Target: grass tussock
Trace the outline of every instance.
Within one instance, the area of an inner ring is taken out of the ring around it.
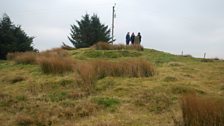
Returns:
[[[41,53],[40,54],[38,57],[38,63],[40,66],[42,71],[47,74],[53,73],[54,74],[62,74],[64,73],[73,71],[74,60],[70,58],[68,52],[60,48],[56,48],[56,49],[49,50]]]
[[[117,62],[112,62],[104,60],[96,60],[91,62],[85,63],[83,63],[79,65],[77,70],[78,76],[78,78],[80,78],[79,82],[81,82],[83,88],[88,90],[92,89],[96,80],[101,79],[105,77],[111,76],[114,77],[149,77],[154,75],[155,73],[155,69],[153,65],[149,62],[145,60],[133,59],[129,60],[125,60]]]
[[[78,64],[78,67],[77,69],[78,77],[76,77],[80,79],[76,80],[79,82],[77,83],[81,83],[81,86],[84,90],[89,91],[92,89],[97,78],[96,77],[96,72],[93,65],[90,63],[81,63],[83,64]]]
[[[105,42],[97,42],[99,43],[95,44],[95,49],[100,50],[134,50],[143,51],[144,50],[143,46],[142,46],[138,44],[128,46],[121,44],[112,44]]]
[[[58,56],[46,57],[43,56],[38,59],[38,63],[40,66],[42,71],[47,74],[53,73],[54,74],[62,74],[67,72],[71,72],[73,69],[73,60],[69,59],[71,58],[62,57]]]
[[[11,60],[18,64],[36,64],[36,57],[37,53],[33,52],[17,52],[13,53],[8,53],[7,58],[7,60]]]
[[[185,95],[184,95],[181,100],[181,107],[183,115],[183,125],[186,126],[223,126],[224,124],[224,100],[222,99],[215,98],[201,97],[195,95],[189,94]]]
[[[107,76],[120,77],[147,77],[152,76],[155,74],[155,70],[153,65],[147,61],[145,60],[133,59],[129,59],[131,60],[125,60],[117,62],[111,62],[103,60],[99,60],[95,61],[92,63],[97,74],[97,78],[103,78]]]

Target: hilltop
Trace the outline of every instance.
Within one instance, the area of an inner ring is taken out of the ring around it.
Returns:
[[[30,63],[26,64],[13,61],[15,60],[0,61],[0,123],[2,126],[15,125],[36,125],[40,126],[47,125],[59,126],[63,125],[72,126],[70,125],[81,126],[174,126],[174,120],[181,118],[180,98],[186,93],[193,92],[200,96],[205,96],[221,98],[224,94],[224,63],[222,60],[202,59],[189,56],[179,56],[151,49],[145,49],[142,51],[125,49],[117,50],[97,50],[93,48],[85,48],[83,49],[64,50],[66,56],[75,61],[74,67],[79,67],[79,72],[89,65],[81,66],[87,62],[93,62],[96,60],[101,60],[111,62],[117,62],[130,61],[129,64],[133,61],[143,60],[149,62],[153,67],[154,73],[149,76],[138,76],[134,77],[130,76],[105,76],[97,79],[96,81],[86,86],[91,86],[91,90],[85,90],[80,83],[80,77],[76,71],[69,71],[65,73],[58,74],[46,73],[42,71],[41,66],[35,63]],[[70,60],[64,59],[60,59],[69,65]],[[111,69],[109,66],[107,69]]]

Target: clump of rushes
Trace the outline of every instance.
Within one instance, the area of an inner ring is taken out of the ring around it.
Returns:
[[[205,97],[201,97],[197,96],[194,94],[186,94],[188,95],[184,95],[181,100],[181,106],[183,117],[183,122],[184,126],[223,126],[224,124],[224,100],[222,99]]]
[[[96,80],[101,79],[105,77],[111,76],[116,77],[149,77],[154,75],[155,73],[155,69],[153,65],[149,62],[145,60],[141,59],[142,60],[136,59],[131,59],[129,60],[125,60],[117,62],[112,62],[104,60],[97,60],[85,63],[79,64],[77,68],[77,72],[81,82],[85,89],[90,89],[93,87]]]
[[[38,63],[40,66],[42,71],[47,74],[53,73],[54,74],[62,74],[67,72],[71,72],[73,69],[73,65],[74,63],[72,59],[67,57],[53,56],[51,57],[39,57],[38,59]]]

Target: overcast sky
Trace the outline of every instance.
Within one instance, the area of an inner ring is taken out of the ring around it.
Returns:
[[[125,43],[125,36],[127,32],[141,32],[142,36],[142,43],[144,47],[151,48],[175,54],[181,54],[182,50],[186,54],[190,54],[196,57],[203,57],[203,53],[206,52],[208,57],[215,57],[224,58],[224,0],[0,0],[0,13],[2,18],[3,13],[7,13],[13,22],[22,26],[23,30],[30,36],[34,36],[34,46],[40,50],[44,50],[60,46],[64,42],[67,44],[72,45],[67,38],[70,32],[70,25],[76,23],[76,20],[80,20],[82,15],[88,13],[92,15],[94,13],[100,17],[101,22],[111,27],[112,6],[116,3],[115,35],[116,43]]]

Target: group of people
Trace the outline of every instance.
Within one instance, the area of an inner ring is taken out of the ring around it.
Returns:
[[[139,31],[138,33],[135,37],[134,31],[131,35],[130,37],[130,33],[129,31],[126,35],[126,45],[129,45],[130,41],[132,45],[136,44],[140,44],[141,43],[141,39],[142,37]]]

